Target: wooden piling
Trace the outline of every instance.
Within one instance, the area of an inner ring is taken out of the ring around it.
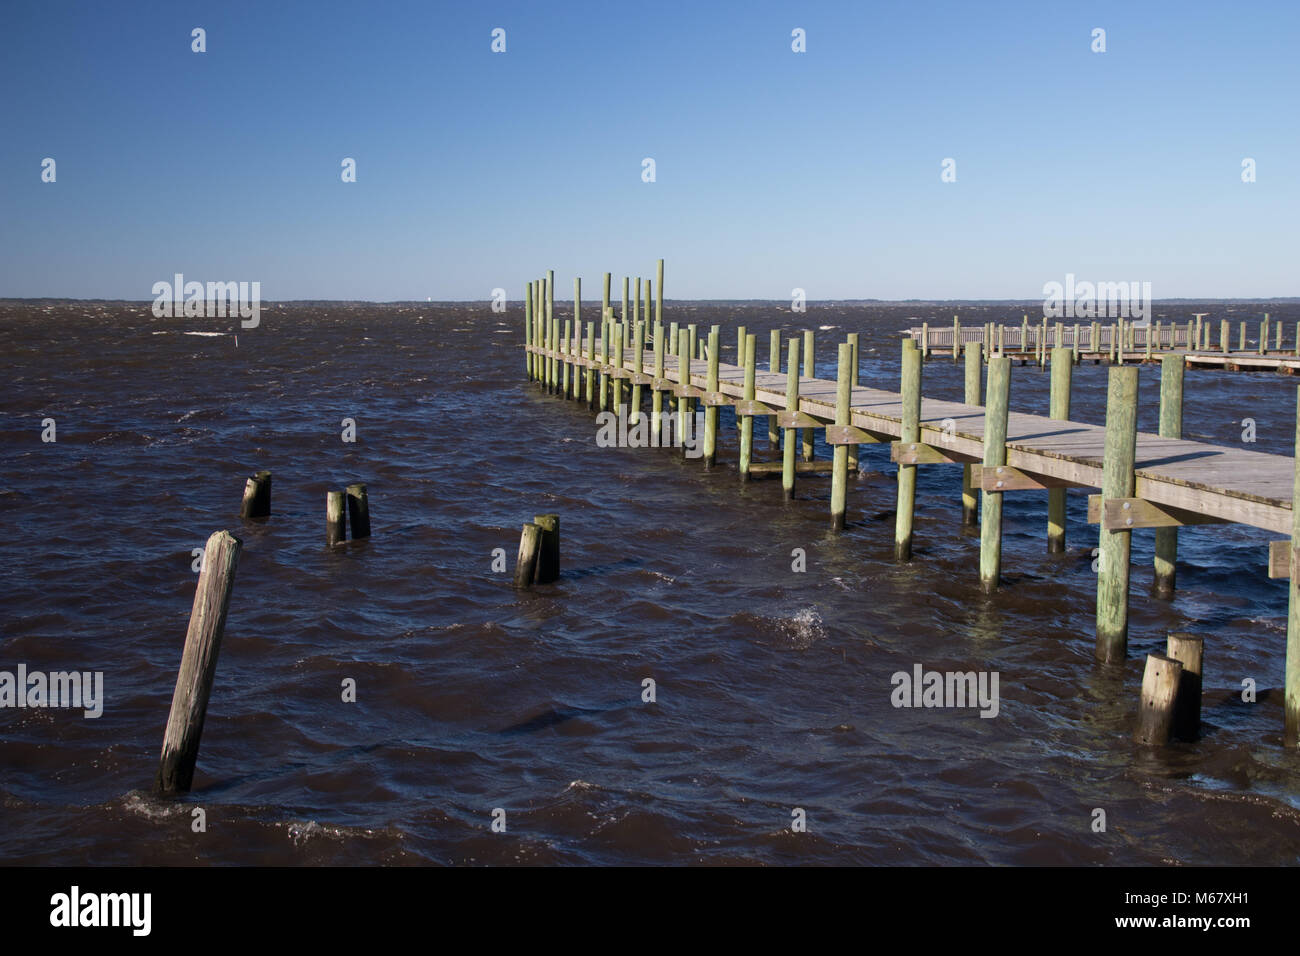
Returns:
[[[1162,437],[1182,439],[1182,421],[1185,357],[1172,352],[1163,356],[1161,363],[1160,414],[1158,434]],[[1175,589],[1178,540],[1177,526],[1155,528],[1154,591],[1156,596],[1167,600],[1172,598]]]
[[[679,333],[678,360],[678,383],[684,390],[691,385],[691,363],[690,334],[688,329],[681,329]],[[686,396],[680,396],[678,400],[677,419],[678,423],[677,432],[678,440],[683,442],[683,454],[687,453],[688,449],[684,443],[692,410],[691,399]]]
[[[771,329],[769,343],[769,371],[773,374],[779,374],[781,370],[780,352],[781,344],[781,335],[779,329]],[[768,438],[770,447],[776,447],[780,441],[780,437],[776,416],[768,416]]]
[[[1049,408],[1049,417],[1054,420],[1069,421],[1071,396],[1071,381],[1073,362],[1069,349],[1057,348],[1052,351]],[[1064,553],[1066,545],[1066,488],[1049,488],[1048,495],[1048,523],[1047,546],[1049,553]]]
[[[901,442],[920,442],[920,425],[922,358],[910,340],[904,340],[902,352],[900,393],[902,403]],[[912,549],[917,465],[899,462],[897,480],[898,485],[895,538],[895,559],[901,561],[911,560]]]
[[[720,410],[718,406],[711,403],[706,408],[703,460],[706,468],[712,468],[716,463],[716,451],[719,415]],[[719,368],[720,364],[719,347],[720,329],[715,325],[709,332],[707,350],[707,360],[706,393],[713,394],[719,391]]]
[[[532,381],[534,367],[533,354],[530,350],[533,344],[533,299],[532,282],[526,284],[526,290],[524,299],[525,309],[525,343],[526,371],[528,379]]]
[[[1000,355],[989,359],[986,396],[982,475],[1006,465],[1006,442],[1008,423],[1010,376],[1010,358]],[[997,589],[1000,577],[1002,525],[1002,492],[982,491],[980,575],[982,590],[990,594]]]
[[[739,472],[741,482],[749,481],[749,471],[752,458],[753,434],[753,415],[748,415],[739,415],[740,447]],[[755,397],[756,335],[747,333],[744,340],[743,357],[744,375],[743,396],[744,401],[753,401]]]
[[[554,270],[548,270],[547,275],[545,292],[546,296],[546,319],[550,333],[550,349],[554,351],[558,334],[558,328],[555,323],[554,312]],[[555,375],[555,359],[551,358],[551,377],[549,383],[550,391],[554,392],[557,382]]]
[[[623,325],[616,323],[612,323],[612,347],[611,362],[614,372],[612,376],[613,410],[617,416],[622,414],[623,400],[623,384],[624,380],[618,373],[624,369],[624,354]]]
[[[833,454],[831,509],[831,527],[833,531],[842,531],[845,526],[846,496],[848,461],[848,446],[844,444],[835,444]],[[835,425],[851,425],[851,347],[846,343],[842,343],[838,350]]]
[[[559,517],[556,513],[534,516],[534,523],[540,530],[540,546],[538,552],[534,582],[542,584],[555,582],[560,577],[560,542]]]
[[[651,431],[653,444],[657,447],[661,445],[664,393],[660,387],[654,387],[651,400],[652,405]],[[665,373],[665,330],[662,323],[656,323],[654,334],[654,366],[653,379],[657,382],[663,380]]]
[[[1107,663],[1121,663],[1126,657],[1129,586],[1131,530],[1107,531],[1103,522],[1100,529],[1096,624],[1096,658]],[[1109,373],[1103,467],[1102,500],[1132,499],[1135,491],[1136,411],[1138,392],[1138,368],[1130,367],[1113,367]]]
[[[599,392],[598,406],[600,411],[608,410],[609,398],[609,385],[610,377],[607,370],[609,365],[612,330],[612,310],[606,306],[602,312],[601,323]]]
[[[513,583],[516,588],[527,588],[531,586],[536,575],[542,532],[540,526],[534,523],[524,523],[522,530]]]
[[[1169,742],[1174,723],[1174,706],[1178,691],[1182,666],[1177,660],[1162,654],[1149,654],[1146,663],[1134,738],[1137,743],[1149,746],[1163,746]]]
[[[635,323],[633,343],[633,359],[632,370],[638,377],[644,373],[644,336],[645,320]],[[631,410],[629,418],[629,425],[639,425],[642,405],[642,385],[638,382],[634,382],[631,389]]]
[[[594,366],[587,364],[585,371],[585,398],[589,408],[594,409],[596,400],[594,392],[595,376]],[[590,362],[595,360],[594,345],[595,340],[594,331],[594,321],[588,321],[586,328],[586,339],[583,351],[584,357]]]
[[[1230,324],[1228,320],[1221,320],[1220,327],[1220,350],[1225,354],[1229,353],[1230,349]]]
[[[815,359],[814,330],[808,329],[803,331],[803,377],[815,378]],[[814,442],[816,436],[813,428],[804,428],[802,434],[802,458],[804,462],[810,462],[814,460],[815,447]]]
[[[851,352],[851,387],[857,387],[859,383],[859,333],[854,332],[847,335],[847,339]],[[848,467],[850,475],[856,477],[859,472],[859,465],[860,445],[849,445]]]
[[[664,274],[664,259],[660,258],[657,262],[656,280],[655,319],[656,323],[662,323],[663,317],[663,296]]]
[[[240,518],[262,518],[269,517],[270,513],[272,475],[270,471],[263,470],[257,472],[247,479],[241,505]]]
[[[611,307],[611,292],[612,274],[606,271],[603,276],[602,302],[600,315],[604,317]]]
[[[793,337],[788,341],[786,407],[787,412],[797,412],[799,408],[799,337]],[[784,439],[782,465],[782,483],[784,499],[788,501],[793,499],[794,495],[796,469],[795,454],[795,442],[796,428],[784,428]]]
[[[345,506],[345,493],[341,491],[328,491],[326,495],[327,531],[327,546],[333,547],[342,543],[346,540]]]
[[[1300,573],[1293,573],[1300,568],[1300,388],[1298,388],[1294,457],[1295,464],[1292,509],[1292,529],[1290,551],[1290,566],[1293,572],[1289,576],[1287,645],[1285,661],[1284,740],[1286,745],[1292,747],[1300,746]]]
[[[1183,740],[1192,741],[1199,737],[1202,688],[1203,640],[1200,636],[1182,633],[1170,633],[1167,638],[1167,656],[1181,664],[1180,678],[1176,696],[1172,731],[1175,736]]]
[[[214,677],[242,542],[225,530],[212,534],[207,540],[162,747],[156,782],[158,790],[165,794],[188,792],[191,788],[206,712]]]
[[[965,404],[978,407],[982,405],[981,382],[983,368],[982,345],[978,342],[968,342],[965,346],[965,363],[964,400]],[[962,465],[962,525],[967,526],[975,526],[978,522],[978,500],[972,480],[972,465],[968,463]]]
[[[365,483],[354,483],[347,486],[348,520],[351,530],[351,538],[355,540],[369,537],[371,533],[367,489]]]
[[[563,330],[560,343],[561,363],[561,397],[569,398],[570,378],[569,345],[571,320],[566,318],[563,322]]]

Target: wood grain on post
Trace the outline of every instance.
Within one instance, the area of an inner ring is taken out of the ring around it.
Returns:
[[[664,275],[664,258],[657,259],[656,276],[655,323],[662,323],[663,317],[663,297]]]
[[[983,471],[993,470],[1006,465],[1006,441],[1008,425],[1010,377],[1010,359],[1002,354],[989,359],[985,413]],[[1002,523],[1002,492],[982,491],[980,574],[981,587],[987,594],[995,591],[1000,580]]]
[[[635,325],[633,344],[633,361],[632,370],[639,377],[644,371],[644,334],[645,324],[644,320],[638,320]],[[632,385],[631,410],[629,418],[629,425],[639,424],[641,415],[642,401],[642,385],[638,382]]]
[[[327,546],[333,547],[346,541],[345,524],[345,495],[343,491],[328,491],[326,496],[327,500]]]
[[[1174,723],[1174,707],[1179,688],[1182,666],[1178,661],[1161,654],[1149,654],[1146,662],[1134,737],[1137,743],[1150,746],[1163,746],[1169,742]]]
[[[831,527],[833,531],[841,531],[845,528],[848,446],[843,444],[835,444],[833,454],[831,505]],[[844,342],[838,349],[835,425],[851,425],[851,347]]]
[[[689,329],[680,329],[678,348],[678,383],[684,389],[691,385],[691,367],[690,334]],[[677,423],[677,441],[682,445],[683,455],[689,455],[689,450],[686,445],[686,438],[689,418],[691,414],[691,399],[682,395],[678,400]]]
[[[655,447],[660,447],[664,404],[664,394],[661,388],[652,385],[651,403],[652,407],[651,427],[652,443]],[[663,324],[657,322],[654,329],[654,364],[653,379],[657,382],[663,380],[665,373],[665,330]]]
[[[270,515],[272,476],[270,471],[263,470],[257,472],[247,479],[241,504],[240,517],[245,518],[264,518]]]
[[[800,342],[798,337],[792,337],[788,343],[787,368],[786,411],[797,412],[799,407],[799,350]],[[792,500],[794,496],[796,467],[795,454],[796,428],[785,428],[782,464],[782,481],[784,500]]]
[[[563,322],[563,330],[560,343],[561,379],[561,397],[569,398],[570,376],[569,349],[570,338],[571,320],[567,318]]]
[[[851,352],[851,387],[857,387],[859,383],[859,333],[854,332],[847,335],[847,339]],[[859,472],[859,465],[860,445],[853,444],[849,446],[848,467],[850,475],[857,476]]]
[[[780,354],[781,342],[781,336],[778,328],[770,331],[769,347],[770,351],[769,358],[769,372],[773,374],[779,374],[781,370],[781,358]],[[777,446],[781,437],[778,427],[776,415],[770,415],[768,419],[768,435],[769,445],[773,447]]]
[[[964,403],[969,406],[977,407],[982,405],[981,386],[983,367],[982,346],[980,342],[966,342],[965,352]],[[976,490],[972,483],[972,465],[966,462],[962,467],[962,525],[967,526],[974,526],[978,523],[977,500]]]
[[[516,588],[526,588],[531,586],[536,576],[542,530],[536,523],[527,523],[522,526],[522,530],[513,583]]]
[[[1069,421],[1070,412],[1071,384],[1073,363],[1069,348],[1057,348],[1052,350],[1049,410],[1049,417],[1055,420]],[[1048,529],[1047,544],[1049,553],[1063,553],[1066,546],[1066,488],[1048,489]]]
[[[1173,735],[1183,740],[1191,741],[1199,738],[1202,690],[1203,638],[1185,633],[1170,633],[1167,638],[1167,656],[1181,663],[1180,679],[1175,702]]]
[[[1183,355],[1171,353],[1162,356],[1161,373],[1159,436],[1167,438],[1181,439],[1185,359]],[[1171,599],[1175,591],[1178,542],[1177,526],[1156,528],[1155,534],[1154,579],[1154,594],[1163,599]]]
[[[536,564],[535,583],[551,583],[559,579],[560,573],[560,539],[559,516],[555,514],[535,515],[534,524],[540,528],[540,546]]]
[[[526,372],[529,379],[533,378],[533,354],[530,349],[532,345],[533,303],[532,298],[532,282],[526,284],[525,302],[525,340]]]
[[[353,540],[369,537],[371,532],[367,490],[365,483],[354,483],[347,486],[348,520],[351,530]]]
[[[601,313],[602,318],[609,310],[611,305],[611,292],[612,274],[606,271],[603,275],[603,283]],[[626,277],[624,281],[626,285]]]
[[[585,384],[584,395],[589,409],[595,409],[595,396],[594,392],[595,380],[594,365],[587,364],[585,370]],[[594,322],[589,320],[586,325],[586,335],[582,354],[589,363],[595,359],[594,348]]]
[[[1126,657],[1129,591],[1131,530],[1108,531],[1102,523],[1100,529],[1096,624],[1096,658],[1107,663],[1122,662]],[[1133,498],[1135,489],[1136,409],[1138,393],[1138,368],[1130,367],[1112,367],[1109,372],[1102,484],[1102,500]]]
[[[162,793],[186,792],[190,790],[236,571],[242,543],[226,530],[211,534],[206,544],[162,748],[156,783]]]

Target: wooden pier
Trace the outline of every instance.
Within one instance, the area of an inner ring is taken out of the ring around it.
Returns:
[[[1289,347],[1282,323],[1271,320],[1267,312],[1260,322],[1219,320],[1217,324],[1204,319],[1209,313],[1202,313],[1184,323],[1131,323],[1122,319],[1076,323],[1032,321],[1026,315],[1020,324],[988,323],[982,326],[942,325],[925,324],[907,330],[926,358],[944,356],[958,360],[967,343],[980,343],[984,356],[1005,355],[1018,365],[1048,365],[1054,348],[1069,348],[1075,363],[1148,364],[1158,362],[1165,353],[1183,354],[1187,366],[1247,371],[1256,370],[1293,374],[1300,370],[1300,322]]]
[[[527,374],[549,391],[588,403],[592,409],[617,411],[626,403],[624,384],[632,385],[632,416],[644,415],[643,398],[650,395],[652,432],[664,427],[663,407],[675,404],[680,428],[695,402],[704,408],[703,462],[715,463],[719,408],[733,407],[740,435],[739,478],[780,470],[787,499],[794,496],[796,476],[810,470],[814,429],[833,447],[830,526],[843,529],[849,466],[861,444],[888,442],[899,469],[895,551],[898,560],[911,559],[916,467],[954,465],[954,500],[961,497],[964,522],[974,523],[976,491],[981,495],[980,580],[986,592],[1000,587],[1002,494],[1026,490],[1050,490],[1046,535],[1050,550],[1065,549],[1064,490],[1073,487],[1099,490],[1089,498],[1089,521],[1099,525],[1096,657],[1107,663],[1126,659],[1131,531],[1157,528],[1155,571],[1159,593],[1173,594],[1178,526],[1237,522],[1279,534],[1269,551],[1269,576],[1291,578],[1286,667],[1285,738],[1288,745],[1300,745],[1300,575],[1291,576],[1300,542],[1300,475],[1294,458],[1181,439],[1182,370],[1194,360],[1180,350],[1203,339],[1209,324],[1149,329],[1116,326],[1109,341],[1098,327],[1054,329],[1056,345],[1040,324],[1038,338],[1021,329],[946,329],[950,344],[960,340],[966,361],[966,403],[923,398],[922,361],[934,340],[930,329],[902,341],[900,392],[858,386],[856,336],[839,345],[836,382],[812,376],[812,331],[790,339],[783,373],[779,333],[771,333],[767,369],[757,366],[756,335],[741,327],[737,344],[742,366],[719,361],[717,325],[703,342],[693,327],[665,330],[662,321],[663,262],[659,265],[654,323],[633,313],[618,319],[607,305],[598,323],[561,322],[554,314],[550,277],[529,284],[526,297],[525,345]],[[1106,427],[1068,420],[1070,368],[1078,359],[1070,340],[1112,351]],[[1009,412],[1010,356],[1002,349],[1034,346],[1043,364],[1055,357],[1050,416]],[[1136,432],[1137,367],[1119,362],[1134,339],[1143,346],[1162,344],[1161,435]],[[755,463],[752,457],[755,417],[768,418],[769,432],[784,444],[781,462]],[[984,407],[978,404],[983,366],[987,365]],[[801,444],[803,462],[795,462],[795,447]]]

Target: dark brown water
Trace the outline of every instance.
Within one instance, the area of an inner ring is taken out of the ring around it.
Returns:
[[[1085,494],[1071,493],[1068,554],[1045,553],[1045,494],[1007,496],[1003,590],[989,599],[977,587],[978,536],[961,532],[958,471],[920,468],[915,560],[902,566],[892,560],[894,490],[887,446],[863,448],[864,478],[850,485],[848,532],[828,532],[829,479],[801,480],[797,502],[783,503],[778,480],[739,485],[733,466],[708,472],[668,450],[597,448],[593,415],[525,382],[520,313],[434,305],[269,307],[256,330],[206,337],[181,330],[234,331],[232,320],[154,320],[147,305],[0,306],[6,378],[2,404],[0,669],[103,671],[106,702],[98,720],[67,710],[0,709],[0,863],[1172,863],[1295,863],[1300,852],[1300,756],[1280,747],[1286,583],[1266,579],[1266,533],[1228,525],[1182,532],[1178,594],[1172,605],[1149,598],[1151,532],[1136,534],[1129,664],[1107,669],[1093,662],[1095,579]],[[195,585],[191,550],[225,527],[245,542],[192,795],[175,801],[150,793]],[[833,343],[861,331],[863,384],[897,387],[897,333],[920,317],[947,324],[953,309],[907,306],[815,309],[670,307],[668,319],[722,324],[730,361],[737,323],[757,332],[765,356],[767,329],[818,327],[819,374],[833,379]],[[1205,737],[1152,754],[1129,742],[1143,658],[1174,628],[1206,635]],[[1187,437],[1235,444],[1248,417],[1256,421],[1257,450],[1292,454],[1297,380],[1268,373],[1193,372],[1187,373]],[[982,720],[975,709],[900,709],[890,705],[893,673],[925,669],[999,672],[1000,713]],[[522,595],[492,569],[494,548],[514,559],[520,524],[545,511],[562,515],[564,577]],[[374,537],[334,552],[324,548],[323,493],[357,479],[368,483]],[[245,475],[262,467],[274,471],[273,518],[246,524],[236,516]],[[1101,422],[1106,368],[1076,370],[1073,417]],[[1013,369],[1012,409],[1045,413],[1048,378],[1034,367]],[[961,371],[942,358],[924,368],[926,395],[960,398]],[[1257,324],[1260,308],[1217,305],[1157,310],[1166,321],[1200,311]],[[1158,368],[1143,369],[1140,428],[1157,424]],[[1019,319],[1019,309],[961,308],[965,323]],[[723,463],[735,465],[735,430],[724,427]],[[1243,677],[1259,684],[1257,703],[1240,701]],[[357,443],[341,442],[341,419],[356,419]],[[791,833],[792,809],[806,811],[807,833]],[[57,443],[40,441],[45,417],[57,421]],[[207,811],[207,833],[192,832],[193,808]],[[791,571],[793,548],[806,549],[807,572]],[[643,679],[657,682],[657,703],[642,703]],[[494,807],[506,810],[506,833],[491,832]],[[340,700],[344,678],[357,681],[356,703]],[[1273,308],[1293,336],[1297,309]],[[1094,808],[1106,811],[1107,832],[1093,832]]]

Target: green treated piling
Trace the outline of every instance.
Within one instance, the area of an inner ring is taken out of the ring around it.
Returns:
[[[905,340],[902,354],[900,391],[902,403],[901,441],[914,443],[920,441],[920,425],[922,357],[914,347],[909,348],[910,340]],[[898,486],[895,538],[895,560],[905,561],[911,559],[912,547],[917,465],[899,463],[897,476]]]
[[[1057,348],[1052,350],[1049,408],[1049,418],[1068,422],[1070,413],[1071,385],[1073,363],[1069,348]],[[1048,490],[1048,534],[1047,538],[1048,552],[1061,553],[1065,551],[1066,533],[1066,488],[1053,488]]]
[[[815,377],[814,331],[810,329],[803,331],[803,377]],[[814,443],[815,433],[813,428],[804,428],[802,434],[802,459],[806,462],[813,462],[815,449]]]
[[[965,348],[964,404],[977,407],[982,404],[981,389],[981,380],[983,363],[982,348],[980,342],[967,342]],[[964,526],[973,526],[977,524],[977,497],[972,481],[972,465],[968,463],[962,465],[963,470],[962,487],[962,522]]]
[[[570,373],[569,350],[571,320],[566,318],[563,322],[563,330],[560,344],[561,366],[561,396],[567,398],[569,394],[569,377]]]
[[[687,353],[689,359],[693,361],[698,353],[698,326],[693,323],[686,325],[686,330],[688,334],[689,350]],[[687,398],[683,400],[685,404],[687,413],[689,415],[694,413],[696,402],[694,398]],[[649,298],[647,295],[647,309],[649,306]]]
[[[716,451],[719,415],[719,406],[709,404],[705,412],[704,463],[706,468],[712,468],[716,463]],[[719,342],[720,332],[718,326],[713,326],[708,337],[707,355],[708,367],[706,381],[706,392],[717,393],[719,386]]]
[[[609,383],[610,379],[607,369],[609,365],[611,338],[613,333],[612,312],[611,308],[606,308],[602,315],[602,327],[600,356],[601,368],[599,380],[600,392],[598,405],[601,411],[608,410],[609,394]]]
[[[1285,723],[1284,742],[1289,747],[1300,746],[1300,561],[1297,557],[1300,553],[1300,387],[1297,393],[1296,439],[1294,452],[1296,465],[1293,487],[1293,515],[1290,554],[1291,571],[1289,585],[1289,599],[1285,677],[1285,696],[1284,701]]]
[[[1159,436],[1167,438],[1181,439],[1185,358],[1178,354],[1168,354],[1162,357],[1161,374]],[[1178,536],[1177,527],[1163,527],[1155,529],[1154,587],[1155,596],[1168,600],[1172,598],[1175,589]]]
[[[1010,374],[1010,359],[1005,356],[998,356],[989,360],[985,414],[983,472],[987,474],[1006,464],[1006,444],[1008,421]],[[1001,566],[1002,509],[1002,492],[983,491],[982,496],[980,570],[981,587],[987,594],[995,591],[999,583]]]
[[[611,321],[612,330],[611,357],[611,364],[616,371],[612,378],[612,384],[613,398],[612,402],[614,414],[621,414],[623,402],[623,384],[624,380],[616,374],[624,368],[624,353],[623,328],[620,323]]]
[[[958,315],[954,315],[953,326],[953,350],[952,355],[954,364],[958,363],[961,353],[962,343],[961,328]]]
[[[584,396],[590,409],[595,407],[594,382],[594,368],[589,364],[585,371],[585,385]],[[589,361],[594,360],[594,322],[589,320],[586,327],[586,339],[583,350],[584,357]]]
[[[787,371],[786,410],[797,413],[799,404],[799,338],[793,337],[788,341]],[[796,428],[785,428],[784,435],[782,481],[784,500],[793,500],[796,468],[795,463],[795,440]]]
[[[533,322],[532,283],[527,283],[524,301],[525,305],[525,344],[526,372],[529,379],[533,379],[533,353],[529,350],[533,344],[532,329]]]
[[[845,524],[848,453],[848,445],[835,444],[833,454],[831,505],[831,526],[833,531],[844,530]],[[851,347],[846,343],[839,345],[837,367],[837,389],[835,415],[835,425],[851,425]]]
[[[1246,323],[1244,320],[1240,322],[1240,331],[1238,351],[1244,352],[1246,349]]]
[[[920,348],[922,359],[928,359],[929,339],[929,329],[928,322],[923,322]]]
[[[1225,354],[1229,353],[1230,349],[1230,324],[1228,320],[1221,320],[1220,325],[1220,350]]]
[[[740,441],[740,451],[739,472],[741,481],[748,481],[752,455],[753,435],[753,415],[744,415],[739,417]],[[744,341],[743,355],[744,375],[744,384],[743,399],[751,402],[755,397],[756,349],[756,335],[746,334]]]
[[[574,277],[573,332],[576,339],[580,335],[581,327],[581,281],[580,277]],[[573,397],[578,399],[578,382],[577,365],[573,364]],[[572,353],[572,347],[569,352]]]
[[[651,426],[652,442],[655,447],[659,447],[661,443],[664,393],[660,388],[655,387],[652,394],[652,411]],[[654,331],[654,379],[658,381],[664,379],[665,338],[665,329],[661,323],[656,323]]]
[[[1260,324],[1260,329],[1257,347],[1257,352],[1260,356],[1265,354],[1268,339],[1269,323],[1266,317]]]
[[[1121,663],[1126,657],[1131,534],[1129,530],[1105,530],[1103,508],[1100,536],[1096,623],[1096,658],[1107,663]],[[1138,370],[1132,367],[1110,369],[1108,388],[1102,490],[1102,501],[1133,498],[1135,489],[1136,408],[1138,392]]]
[[[553,352],[557,344],[558,330],[554,316],[554,270],[548,270],[547,274],[545,291],[546,297],[546,320],[551,331],[549,346]],[[551,372],[550,387],[553,392],[557,384],[556,375],[556,360],[551,358]]]
[[[601,316],[604,316],[611,306],[611,292],[612,274],[606,271],[603,275],[603,282],[601,312]]]
[[[645,321],[638,321],[635,326],[633,345],[633,370],[638,376],[644,373],[644,343]],[[632,386],[631,413],[628,423],[635,425],[640,422],[643,390],[641,384],[637,383]]]

